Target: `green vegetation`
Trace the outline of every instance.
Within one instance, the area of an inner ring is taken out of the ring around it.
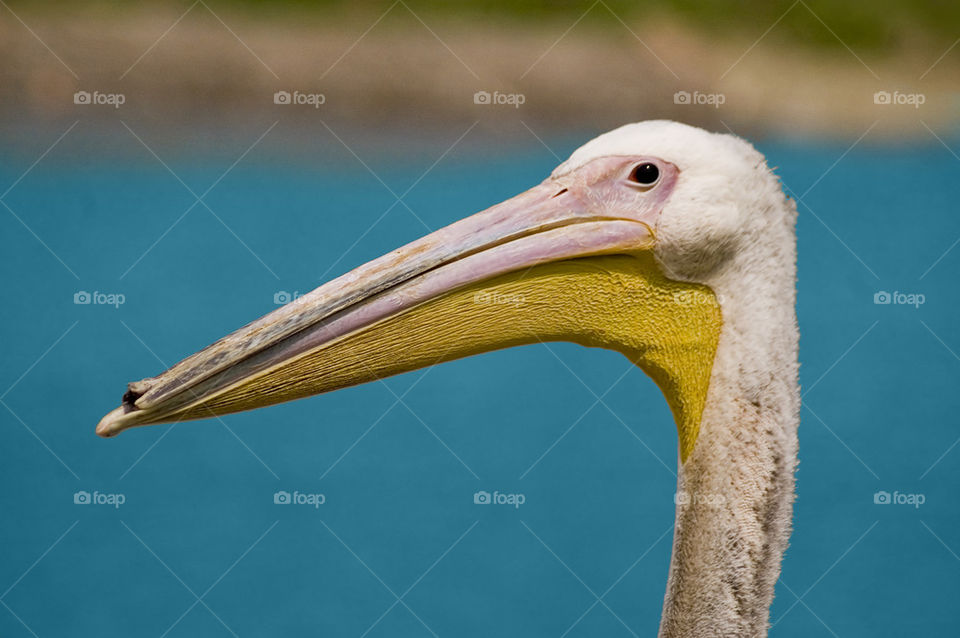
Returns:
[[[769,37],[810,46],[833,48],[847,46],[876,53],[893,52],[921,41],[934,46],[947,46],[960,36],[960,3],[955,0],[922,0],[916,3],[899,0],[809,0],[660,0],[656,2],[640,2],[633,0],[504,0],[450,1],[446,0],[403,0],[417,13],[472,19],[573,22],[593,7],[583,19],[583,23],[608,23],[612,21],[662,17],[672,18],[696,28],[722,32],[737,36],[759,36],[776,22]],[[312,12],[331,11],[338,14],[368,13],[378,15],[394,4],[393,0],[213,0],[214,4],[241,6],[269,13],[295,8]]]
[[[643,19],[666,18],[715,35],[754,39],[776,24],[767,37],[782,42],[820,49],[841,49],[845,46],[873,55],[896,54],[909,46],[943,51],[960,36],[960,3],[955,0],[922,0],[915,2],[899,0],[680,0],[641,2],[633,0],[402,0],[421,17],[511,22],[523,25],[531,22],[568,25],[581,18],[580,24],[603,26],[621,19],[627,22]],[[252,14],[258,18],[276,20],[306,18],[374,20],[395,4],[396,0],[204,0],[212,9]],[[84,6],[104,8],[118,12],[154,5],[187,9],[195,0],[102,0],[81,4],[59,0],[42,3],[21,0],[10,4],[34,11],[67,8],[72,11],[82,11]]]

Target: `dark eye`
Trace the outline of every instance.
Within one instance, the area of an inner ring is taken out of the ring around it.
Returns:
[[[635,167],[630,174],[629,179],[641,185],[649,185],[653,184],[659,179],[660,173],[659,168],[653,163],[646,162]]]

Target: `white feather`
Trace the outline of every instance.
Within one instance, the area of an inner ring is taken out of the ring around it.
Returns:
[[[796,272],[795,205],[783,195],[779,182],[760,154],[745,140],[668,121],[652,121],[626,125],[596,138],[576,150],[552,175],[561,176],[596,158],[610,155],[652,156],[671,162],[680,169],[677,185],[663,209],[655,230],[657,259],[668,277],[706,284],[715,292],[722,308],[723,325],[697,445],[678,473],[678,491],[692,496],[689,502],[678,504],[674,546],[660,635],[666,637],[766,636],[769,610],[791,526],[799,415],[798,336],[794,309]]]

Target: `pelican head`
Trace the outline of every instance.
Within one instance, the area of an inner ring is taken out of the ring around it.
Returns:
[[[794,310],[795,268],[795,211],[760,153],[743,140],[663,120],[624,125],[585,144],[538,186],[367,263],[234,332],[157,376],[130,383],[120,406],[101,419],[96,433],[109,437],[131,427],[204,418],[292,400],[479,353],[526,343],[565,341],[620,351],[658,383],[672,411],[679,436],[677,519],[661,636],[765,636],[769,607],[790,528],[797,425],[797,334]]]

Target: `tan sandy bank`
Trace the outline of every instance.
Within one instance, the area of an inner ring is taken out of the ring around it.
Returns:
[[[420,130],[483,123],[483,128],[507,127],[547,136],[565,127],[600,130],[627,121],[665,117],[720,130],[726,128],[749,135],[774,134],[856,139],[869,130],[871,137],[913,139],[950,135],[960,116],[960,47],[942,52],[918,45],[910,55],[870,56],[839,46],[826,52],[784,44],[767,24],[744,29],[742,37],[718,37],[665,22],[565,23],[561,21],[505,25],[421,18],[398,4],[384,16],[326,21],[322,15],[257,18],[248,14],[216,13],[198,3],[189,10],[156,7],[119,13],[67,10],[36,12],[17,6],[0,24],[0,109],[6,121],[111,117],[159,123],[255,114],[280,118],[315,118],[355,126],[411,125]]]

